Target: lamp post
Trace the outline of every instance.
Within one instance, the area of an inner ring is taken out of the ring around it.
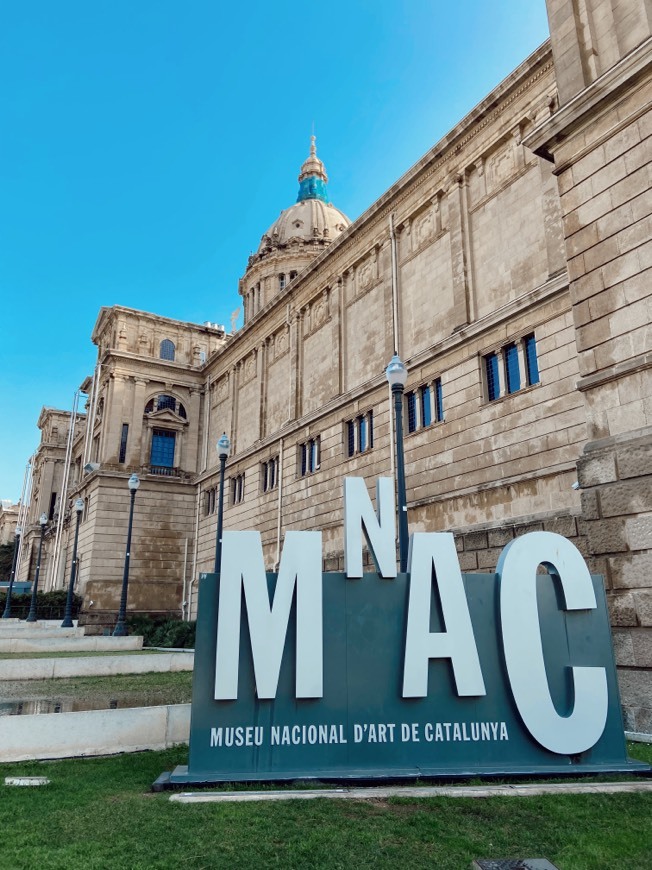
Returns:
[[[218,505],[218,512],[216,542],[215,561],[214,572],[219,574],[220,570],[222,546],[223,521],[224,480],[226,461],[230,452],[230,441],[225,432],[217,442],[217,451],[220,462],[220,475]]]
[[[408,528],[406,488],[405,477],[403,437],[402,409],[404,388],[407,380],[407,369],[396,352],[386,369],[386,375],[394,399],[396,448],[397,488],[398,510],[398,525],[400,568],[402,573],[407,572],[408,546],[409,537]]]
[[[128,481],[128,486],[130,493],[130,508],[126,549],[120,604],[117,622],[112,636],[124,636],[127,634],[125,622],[128,589],[130,554],[131,541],[135,498],[140,482],[138,475],[133,473]]]
[[[20,537],[22,533],[21,527],[17,526],[15,530],[15,538],[12,565],[8,589],[7,588],[5,606],[2,618],[6,619],[11,618],[11,601],[13,585],[15,577],[18,553],[20,548]]]
[[[46,513],[42,513],[38,520],[41,528],[38,554],[35,578],[33,584],[29,612],[25,622],[37,622],[37,598],[38,586],[41,564],[43,543],[46,525],[48,520]]]
[[[71,571],[66,603],[64,618],[61,625],[62,628],[68,628],[73,627],[72,616],[72,605],[73,593],[77,570],[77,552],[79,529],[82,513],[84,509],[84,502],[82,498],[77,498],[74,504],[74,508],[76,512],[76,523],[72,559]]]

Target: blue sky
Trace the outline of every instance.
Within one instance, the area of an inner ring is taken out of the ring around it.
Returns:
[[[18,499],[26,460],[38,444],[37,419],[42,405],[69,408],[76,388],[93,367],[96,352],[89,338],[101,305],[120,304],[186,320],[226,323],[240,304],[236,283],[265,229],[296,197],[298,168],[307,155],[313,121],[320,155],[327,167],[331,200],[353,220],[548,36],[544,0],[464,0],[455,4],[426,0],[333,0],[329,3],[196,0],[23,0],[5,5],[0,18],[0,294],[1,301],[0,372],[4,417],[0,432],[0,498]]]

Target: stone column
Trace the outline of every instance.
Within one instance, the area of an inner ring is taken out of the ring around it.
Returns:
[[[465,173],[458,173],[450,182],[448,189],[448,206],[454,300],[455,310],[455,326],[463,326],[470,323],[473,315],[472,294],[472,282],[469,265],[470,257],[469,219],[467,203],[468,187],[468,180]]]
[[[265,437],[266,431],[266,413],[267,391],[267,375],[269,352],[269,337],[259,344],[257,359],[257,373],[259,385],[259,417],[258,438],[261,439]]]
[[[143,419],[145,404],[145,397],[148,380],[140,378],[135,378],[135,387],[133,393],[133,408],[127,448],[127,464],[133,466],[139,466],[145,463],[144,457],[146,446],[144,443]]]
[[[183,436],[186,442],[184,449],[183,466],[184,470],[195,473],[199,470],[198,465],[199,438],[201,426],[200,425],[201,399],[202,391],[192,387],[189,392],[190,398],[188,413],[188,424],[184,431]]]
[[[242,364],[240,360],[231,368],[231,376],[229,379],[229,387],[231,394],[231,431],[230,435],[231,447],[231,455],[235,454],[237,447],[237,427],[238,405],[238,393],[239,375]]]

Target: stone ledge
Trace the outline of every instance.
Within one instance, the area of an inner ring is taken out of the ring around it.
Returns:
[[[116,754],[147,750],[158,750],[189,741],[190,704],[181,704],[111,710],[100,710],[53,714],[36,714],[0,717],[0,763]]]

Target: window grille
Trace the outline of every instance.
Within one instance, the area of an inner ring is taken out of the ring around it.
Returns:
[[[245,475],[244,472],[231,479],[231,485],[232,503],[235,504],[241,503],[244,499],[244,491]]]
[[[262,463],[261,464],[261,483],[263,492],[268,492],[275,488],[278,484],[278,477],[279,457],[274,457],[267,461]]]
[[[526,364],[526,380],[528,387],[538,383],[540,379],[539,374],[535,336],[532,334],[525,337],[523,340]]]
[[[505,363],[507,393],[510,394],[519,390],[521,385],[519,368],[518,351],[516,345],[513,343],[505,346],[503,350]]]
[[[175,345],[172,341],[168,339],[163,339],[160,344],[160,359],[172,361],[176,360],[175,359]]]
[[[429,385],[425,385],[420,388],[420,394],[421,416],[422,426],[425,427],[430,426],[432,421],[431,398],[431,389]]]
[[[119,463],[124,464],[126,460],[126,451],[127,447],[128,431],[129,427],[127,423],[123,423],[122,427],[120,444],[119,455]]]
[[[176,400],[173,396],[167,395],[159,395],[157,399],[157,411],[168,409],[175,411],[176,409]]]
[[[434,383],[435,393],[435,418],[437,422],[444,422],[444,415],[443,392],[441,378],[437,378]]]
[[[358,436],[359,451],[364,452],[367,448],[367,426],[366,417],[362,415],[358,417]]]
[[[355,453],[355,424],[353,420],[347,422],[347,456],[352,457]]]
[[[407,424],[408,434],[417,430],[417,409],[416,394],[412,391],[407,393],[406,394],[407,418]]]
[[[370,410],[344,423],[344,447],[347,458],[350,458],[356,455],[370,450],[373,446],[373,410]]]
[[[500,393],[498,362],[498,358],[496,353],[491,353],[485,357],[486,382],[487,386],[487,395],[490,402],[498,398]]]
[[[320,437],[316,436],[299,445],[300,476],[304,476],[319,469],[320,465]]]
[[[500,388],[499,369],[504,372],[505,382],[504,388],[507,395],[520,391],[524,386],[528,387],[540,383],[540,376],[538,367],[536,343],[534,334],[530,334],[517,341],[511,342],[484,357],[484,366],[487,400],[492,401],[500,398]]]

